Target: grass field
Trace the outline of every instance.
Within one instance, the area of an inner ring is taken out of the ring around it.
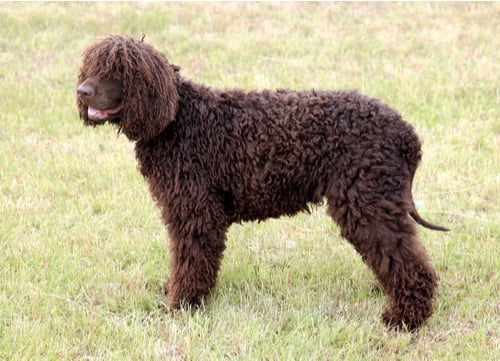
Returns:
[[[454,4],[290,4],[250,3],[198,4],[2,3],[0,7],[0,248],[0,360],[462,360],[500,360],[500,3]],[[385,304],[385,297],[371,293],[372,275],[320,206],[309,215],[231,227],[219,281],[212,297],[201,310],[164,313],[157,307],[162,298],[160,287],[168,275],[168,239],[146,186],[136,168],[132,144],[109,127],[84,128],[78,118],[75,99],[75,84],[82,49],[99,38],[118,33],[145,39],[182,67],[183,76],[218,87],[269,88],[353,88],[391,104],[416,128],[423,141],[424,156],[413,191],[421,213],[431,221],[454,229],[446,234],[420,229],[420,235],[441,278],[435,314],[427,325],[414,335],[388,330],[379,319]]]

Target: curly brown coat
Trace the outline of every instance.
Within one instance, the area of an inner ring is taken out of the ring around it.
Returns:
[[[90,46],[83,54],[83,62],[78,79],[78,106],[80,116],[86,125],[97,125],[109,121],[135,143],[135,150],[141,172],[147,181],[152,195],[159,206],[171,240],[171,265],[166,304],[175,309],[183,304],[199,305],[215,285],[225,245],[225,235],[231,223],[294,214],[326,199],[329,214],[340,227],[342,235],[352,244],[375,274],[390,300],[390,305],[382,317],[387,325],[417,329],[431,316],[438,278],[417,236],[414,220],[428,228],[446,230],[428,223],[417,214],[411,194],[412,180],[421,158],[421,144],[412,126],[405,122],[398,113],[383,103],[353,91],[298,91],[288,90],[266,91],[220,90],[193,83],[181,77],[177,66],[170,64],[164,56],[149,45],[126,37],[111,36]]]

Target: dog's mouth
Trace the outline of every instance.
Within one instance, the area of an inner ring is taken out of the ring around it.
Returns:
[[[97,109],[90,106],[88,106],[87,114],[89,119],[90,120],[96,122],[104,122],[107,120],[115,120],[119,118],[120,113],[122,109],[122,104],[119,104],[119,105],[113,108],[107,109]]]
[[[90,77],[80,83],[77,87],[77,95],[79,102],[80,110],[86,113],[85,115],[86,123],[96,125],[102,124],[108,121],[115,123],[119,122],[122,115],[124,104],[122,93],[122,81],[118,79],[98,79]]]

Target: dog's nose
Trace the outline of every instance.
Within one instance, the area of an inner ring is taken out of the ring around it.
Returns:
[[[78,96],[88,97],[92,97],[94,93],[94,89],[90,86],[85,84],[84,82],[77,87],[77,92]]]

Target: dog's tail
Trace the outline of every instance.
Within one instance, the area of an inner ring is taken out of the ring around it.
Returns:
[[[414,204],[414,208],[413,210],[409,212],[410,216],[419,224],[429,229],[433,230],[447,232],[451,230],[445,227],[433,224],[427,221],[420,216],[416,209]]]
[[[411,202],[409,214],[416,222],[422,226],[432,230],[447,232],[451,230],[445,227],[433,224],[427,221],[420,216],[416,208],[412,193],[412,188],[414,176],[422,157],[421,143],[413,127],[407,123],[403,123],[407,130],[402,132],[401,137],[401,144],[402,148],[401,151],[406,161],[410,175],[409,189],[407,187],[407,194]]]
[[[429,229],[433,230],[447,232],[451,230],[448,228],[430,223],[421,217],[417,211],[415,203],[413,199],[413,195],[411,190],[412,188],[413,180],[416,168],[415,164],[411,170],[411,178],[410,183],[409,194],[411,202],[411,208],[409,211],[409,215],[419,224]]]
[[[409,210],[409,215],[419,224],[429,229],[433,230],[447,232],[451,230],[448,228],[430,223],[421,217],[417,211],[415,203],[413,199],[412,188],[413,180],[416,168],[415,164],[412,169],[410,169],[411,173],[411,177],[409,191],[409,197],[411,201],[411,207]]]

